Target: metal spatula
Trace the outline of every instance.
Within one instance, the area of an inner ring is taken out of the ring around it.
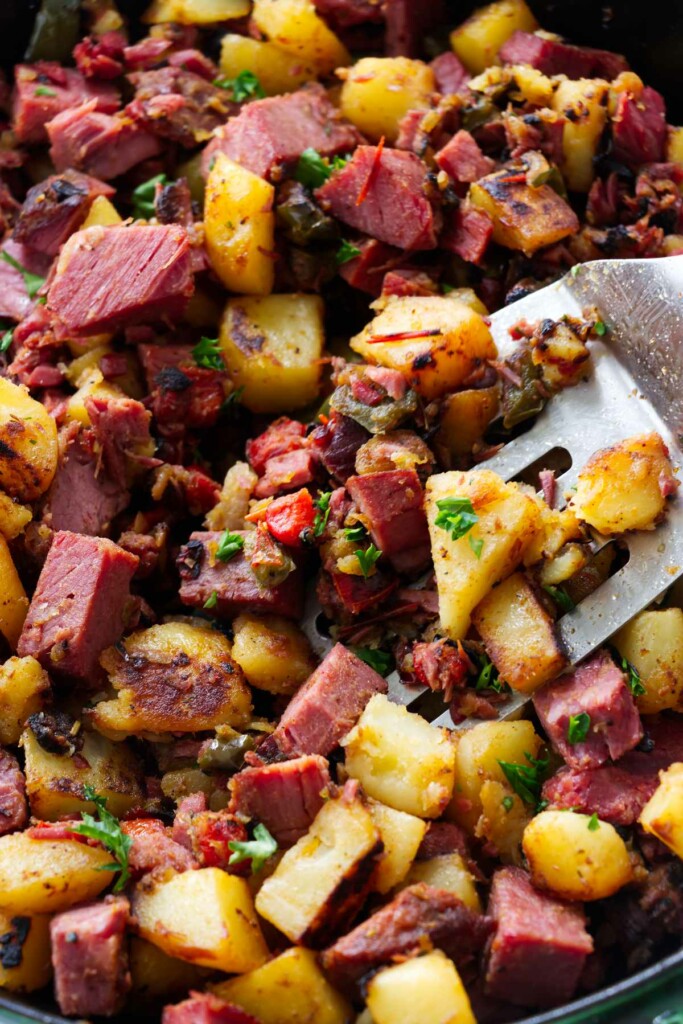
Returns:
[[[581,318],[585,307],[596,307],[608,329],[604,342],[591,343],[591,378],[553,397],[527,433],[507,444],[503,450],[482,465],[511,480],[556,449],[564,449],[571,459],[571,467],[557,479],[560,498],[575,482],[579,472],[593,452],[635,434],[658,431],[667,443],[675,468],[683,463],[683,255],[660,259],[598,261],[577,266],[561,280],[493,314],[491,329],[501,357],[508,357],[515,346],[508,329],[521,320],[559,319],[563,314]],[[571,664],[581,661],[634,616],[658,598],[683,572],[683,497],[673,497],[665,522],[654,531],[636,532],[620,537],[629,554],[627,563],[557,623],[559,637]],[[332,643],[319,627],[321,609],[311,602],[304,627],[318,653],[324,655]],[[388,679],[390,699],[410,707],[417,702],[426,689],[404,685],[395,671]],[[516,694],[500,707],[499,718],[517,717],[529,696]],[[433,724],[454,728],[448,710],[435,719]],[[466,727],[475,722],[470,718],[461,724]]]

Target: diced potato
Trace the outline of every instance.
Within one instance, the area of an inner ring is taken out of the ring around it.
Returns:
[[[4,950],[11,946],[19,945],[21,950],[20,962],[6,967],[0,959],[0,989],[6,989],[13,992],[32,992],[47,986],[52,974],[51,952],[49,927],[50,915],[40,915],[15,917],[2,913],[0,917],[0,944]]]
[[[115,226],[123,223],[123,219],[119,214],[111,202],[106,196],[101,195],[96,197],[91,206],[85,221],[81,226],[81,230],[95,226]]]
[[[77,422],[86,427],[91,426],[90,418],[85,405],[86,399],[95,397],[112,398],[120,398],[122,393],[115,384],[105,381],[99,367],[91,365],[91,352],[87,352],[76,360],[77,366],[71,370],[72,381],[79,389],[69,397],[67,405],[66,418],[69,422]],[[102,347],[98,346],[93,352],[98,353]],[[80,359],[85,361],[79,365]]]
[[[7,916],[55,913],[96,897],[112,882],[112,872],[103,870],[104,865],[111,864],[111,853],[99,847],[91,847],[76,840],[65,839],[53,840],[33,838],[24,832],[0,836],[0,908]]]
[[[417,883],[424,883],[433,887],[451,892],[457,896],[468,908],[481,912],[481,905],[474,878],[459,853],[455,852],[434,857],[430,859],[417,861],[413,864],[403,884],[407,886]]]
[[[372,889],[383,894],[388,892],[404,880],[410,869],[427,829],[427,824],[421,818],[395,809],[371,799],[368,805],[373,820],[379,832],[384,849],[378,862],[373,881]]]
[[[654,714],[667,709],[681,710],[683,706],[683,611],[678,606],[665,609],[645,611],[638,614],[614,636],[612,641],[621,656],[635,667],[646,692],[635,699],[641,714]]]
[[[15,384],[5,378],[0,378],[0,488],[11,497],[23,502],[32,501],[44,494],[52,482],[57,468],[58,454],[57,429],[55,421],[40,402],[33,399],[25,387]]]
[[[250,13],[250,0],[154,0],[141,19],[146,24],[161,24],[172,22],[189,25],[204,25],[244,17]]]
[[[453,800],[446,815],[473,834],[483,810],[481,795],[482,787],[489,781],[494,781],[506,787],[506,793],[513,795],[499,762],[527,765],[526,754],[536,758],[542,742],[530,721],[494,721],[480,723],[460,733],[455,746],[455,761],[456,783]]]
[[[307,638],[295,623],[278,616],[257,616],[244,614],[238,617],[233,624],[234,635],[232,656],[244,673],[251,686],[273,693],[291,695],[305,681],[315,668],[317,663]]]
[[[591,901],[609,897],[633,879],[633,869],[626,844],[611,824],[586,815],[567,811],[548,811],[536,815],[526,827],[523,839],[523,847],[534,884],[569,900]]]
[[[224,361],[235,388],[241,388],[240,402],[253,412],[266,413],[284,412],[309,405],[319,395],[324,336],[324,308],[322,299],[315,295],[294,293],[273,295],[260,298],[242,298],[229,300],[221,323],[220,340]]]
[[[586,364],[590,354],[584,338],[572,328],[571,322],[556,321],[550,331],[541,332],[532,339],[532,363],[541,367],[542,375],[542,382],[552,390],[577,384],[586,371]]]
[[[508,68],[516,87],[516,92],[523,100],[536,106],[545,108],[550,107],[552,99],[556,86],[555,82],[537,69],[529,65],[515,65]]]
[[[646,832],[654,836],[671,849],[678,857],[683,859],[683,763],[674,763],[665,771],[660,773],[660,781],[657,789],[642,811],[639,822]]]
[[[275,95],[294,91],[306,82],[315,79],[318,73],[314,65],[303,63],[300,58],[272,43],[236,34],[228,34],[223,37],[221,44],[220,69],[222,74],[229,79],[234,78],[246,68],[256,75],[263,90],[268,95]]]
[[[426,955],[410,959],[382,970],[372,977],[367,986],[367,1006],[375,1024],[472,1024],[476,1024],[467,993],[454,964],[438,949]]]
[[[481,442],[485,431],[498,412],[500,397],[499,388],[495,386],[490,388],[462,390],[446,397],[443,404],[439,430],[436,436],[436,442],[441,445],[456,459],[471,455],[474,445]]]
[[[573,509],[569,507],[562,509],[551,509],[540,496],[534,494],[533,497],[536,502],[540,516],[539,529],[527,548],[524,557],[524,565],[529,566],[533,565],[542,559],[552,558],[570,541],[582,538],[583,532],[582,527]]]
[[[0,490],[0,533],[8,540],[12,540],[20,534],[31,520],[33,516],[32,510],[27,506],[19,504]]]
[[[531,817],[532,809],[517,795],[512,793],[510,785],[491,779],[484,781],[479,792],[479,798],[482,810],[474,831],[475,837],[486,844],[488,849],[495,850],[498,857],[504,864],[522,864],[521,844],[524,831]],[[527,760],[523,756],[522,763],[527,765]]]
[[[683,253],[683,235],[679,234],[671,234],[664,237],[661,244],[661,254],[665,256],[672,255],[677,255]]]
[[[611,447],[596,452],[589,460],[579,474],[571,504],[578,517],[603,534],[614,534],[632,530],[653,530],[664,513],[666,506],[666,486],[677,487],[677,482],[673,474],[668,451],[660,435],[653,433],[631,437]]]
[[[274,279],[274,239],[275,217],[273,210],[274,194],[273,186],[221,153],[217,153],[208,177],[206,187],[204,220],[206,249],[213,269],[227,289],[240,294],[268,295],[272,290]]]
[[[409,110],[430,107],[430,98],[436,87],[433,70],[424,62],[400,57],[362,57],[349,69],[341,91],[340,106],[342,114],[358,127],[363,134],[373,140],[379,140],[382,135],[391,143],[398,137],[400,121]]]
[[[371,698],[358,722],[344,740],[347,770],[350,776],[359,780],[365,792],[371,797],[397,810],[423,818],[438,818],[451,799],[454,783],[454,748],[448,730],[432,726],[421,717],[390,701],[381,693]]]
[[[679,167],[683,167],[683,127],[669,127],[666,149],[666,161],[676,164]]]
[[[515,690],[530,693],[557,675],[566,664],[566,659],[555,634],[554,624],[523,573],[514,573],[491,591],[473,611],[472,620],[500,677]]]
[[[25,658],[13,657],[0,666],[0,745],[14,745],[18,743],[27,718],[41,709],[44,700],[50,692],[50,685],[48,676],[37,660],[30,656]]]
[[[463,639],[468,630],[472,611],[495,583],[512,573],[523,558],[539,527],[540,512],[534,499],[513,483],[506,483],[495,473],[485,470],[473,470],[464,473],[455,471],[431,476],[426,485],[426,506],[438,592],[441,629],[452,639]],[[438,502],[452,497],[469,498],[478,520],[468,533],[455,541],[443,527],[435,525],[439,513]]]
[[[0,533],[0,631],[11,648],[15,651],[28,609],[29,601],[15,567],[5,537]]]
[[[554,110],[565,117],[563,132],[563,145],[564,161],[562,165],[562,174],[569,190],[587,193],[595,177],[594,160],[607,118],[608,82],[598,79],[587,79],[571,80],[565,79],[559,83],[551,104]]]
[[[549,246],[578,231],[579,223],[575,213],[565,200],[547,184],[532,186],[509,168],[504,168],[471,184],[468,195],[470,204],[488,214],[493,222],[493,240],[498,244],[514,250],[519,250],[529,257],[539,249]]]
[[[361,904],[381,845],[379,833],[367,808],[360,799],[348,800],[343,793],[340,797],[329,801],[323,805],[307,834],[285,853],[273,874],[265,880],[256,897],[256,908],[259,914],[295,943],[315,945],[334,935],[335,931],[349,920]]]
[[[309,950],[298,947],[289,949],[264,965],[240,977],[223,982],[214,987],[215,994],[230,1004],[238,1006],[250,1014],[258,1014],[259,1024],[346,1024],[351,1018],[351,1009],[342,997],[329,983],[317,965],[315,954]]]
[[[101,655],[101,664],[109,674],[111,684],[118,691],[116,700],[102,701],[91,710],[90,716],[97,729],[115,739],[142,732],[192,732],[212,729],[223,723],[238,728],[248,725],[252,710],[249,690],[241,670],[232,658],[230,641],[221,633],[207,626],[190,624],[186,621],[171,621],[133,633],[120,646],[110,648]]]
[[[451,33],[450,40],[452,49],[471,73],[476,74],[483,72],[489,65],[493,64],[500,48],[516,30],[531,32],[538,26],[535,17],[523,0],[499,0],[477,10],[461,25]]]
[[[88,784],[100,795],[107,799],[107,808],[119,818],[134,806],[143,804],[142,771],[132,751],[125,744],[116,744],[96,733],[84,733],[83,744],[78,757],[59,756],[42,748],[30,728],[24,731],[21,742],[24,751],[27,792],[32,815],[41,820],[54,821],[66,815],[83,811],[94,812],[94,804],[83,798],[83,787]]]
[[[416,297],[396,297],[350,342],[351,348],[369,363],[388,367],[401,371],[411,387],[428,400],[437,398],[456,389],[483,360],[495,358],[497,353],[489,328],[480,315],[464,303],[445,296],[420,296]],[[417,337],[405,340],[371,341],[379,337],[389,337],[407,332],[418,333]]]
[[[208,969],[169,956],[154,944],[133,935],[129,943],[129,959],[132,984],[132,990],[136,998],[153,1001],[199,988],[209,973]]]
[[[137,885],[133,895],[132,907],[140,935],[170,956],[198,965],[238,974],[250,971],[264,963],[269,954],[260,929],[247,882],[218,868],[208,867],[160,878],[148,876]]]
[[[318,14],[312,0],[254,0],[252,18],[255,25],[269,40],[306,63],[314,65],[319,74],[326,74],[338,67],[350,64],[352,59],[346,48]]]
[[[539,574],[539,580],[542,586],[556,586],[563,583],[572,577],[588,564],[589,557],[585,546],[574,543],[565,546],[550,560],[541,566]]]
[[[226,474],[217,504],[206,514],[205,521],[206,528],[211,531],[226,530],[232,531],[245,529],[245,518],[249,512],[251,496],[258,480],[257,475],[247,462],[238,461],[231,466]]]

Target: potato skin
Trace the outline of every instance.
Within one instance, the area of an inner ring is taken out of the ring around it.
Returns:
[[[10,968],[0,964],[0,988],[13,992],[32,992],[43,988],[51,980],[52,970],[49,927],[51,916],[41,914],[28,917],[28,932],[21,948],[21,961]],[[17,927],[12,915],[0,913],[0,936],[7,936]],[[24,914],[21,920],[27,920]]]
[[[611,824],[600,820],[594,828],[592,817],[574,812],[546,810],[535,816],[524,831],[523,848],[534,884],[568,900],[592,901],[610,897],[633,879],[633,869],[625,843]]]

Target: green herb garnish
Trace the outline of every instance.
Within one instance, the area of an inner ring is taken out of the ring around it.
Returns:
[[[478,521],[478,517],[474,510],[470,499],[458,497],[440,499],[436,502],[438,513],[435,520],[435,525],[445,530],[454,541],[466,535]]]
[[[600,824],[599,819],[597,813],[593,813],[588,822],[587,828],[591,831],[595,831],[600,828]]]
[[[324,184],[332,174],[332,167],[320,155],[314,148],[309,147],[303,151],[298,161],[294,176],[297,181],[309,188],[316,188]]]
[[[372,543],[367,549],[363,550],[359,549],[354,552],[359,564],[364,577],[368,578],[372,569],[377,561],[381,556],[382,552]]]
[[[316,515],[314,520],[313,531],[315,537],[321,536],[325,529],[329,518],[330,510],[329,504],[332,492],[321,492],[314,503],[314,505],[317,510]]]
[[[347,540],[354,541],[362,541],[366,535],[366,531],[362,524],[358,524],[344,529],[344,535]]]
[[[626,658],[622,658],[621,663],[621,667],[623,671],[627,676],[627,683],[631,692],[634,697],[642,696],[647,692],[645,687],[642,682],[638,670]]]
[[[361,255],[361,250],[353,244],[345,240],[343,240],[335,255],[336,264],[340,266]]]
[[[3,353],[7,351],[11,345],[13,340],[13,332],[14,328],[10,328],[5,332],[0,340],[0,353]]]
[[[545,585],[543,588],[553,599],[560,609],[564,612],[572,612],[576,606],[572,599],[563,586],[559,586]]]
[[[84,798],[95,804],[98,815],[97,819],[87,812],[81,812],[82,822],[74,825],[70,825],[70,830],[78,834],[97,840],[113,855],[116,862],[102,866],[97,870],[120,872],[113,889],[114,893],[121,891],[130,877],[129,865],[128,861],[133,839],[122,831],[119,820],[107,810],[107,799],[99,796],[93,788],[86,784],[83,788]]]
[[[218,598],[217,591],[213,590],[210,595],[204,603],[203,606],[204,609],[211,609],[216,607]]]
[[[252,98],[261,98],[265,97],[265,92],[257,76],[252,72],[248,70],[244,70],[238,74],[235,78],[219,78],[215,79],[213,84],[221,88],[232,92],[232,97],[235,102],[239,103]]]
[[[477,559],[480,559],[484,543],[483,539],[476,539],[470,534],[468,537],[468,542],[471,549],[475,555]]]
[[[39,290],[45,283],[45,278],[39,276],[29,272],[15,259],[5,250],[0,251],[0,257],[7,263],[20,273],[24,281],[29,298],[34,298]]]
[[[497,760],[507,780],[514,790],[526,803],[538,808],[543,780],[543,775],[549,764],[549,759],[535,759],[529,753],[525,752],[525,757],[530,764],[525,765]]]
[[[202,337],[199,343],[192,348],[192,355],[197,366],[221,371],[225,369],[225,366],[221,351],[219,339],[214,339],[206,337]]]
[[[593,329],[596,334],[601,337],[607,333],[607,326],[603,321],[599,320],[595,322]]]
[[[54,97],[58,94],[54,90],[44,86],[40,85],[34,91],[34,96],[39,97]]]
[[[514,798],[508,795],[504,797],[502,801],[502,806],[508,814],[512,809],[514,805]]]
[[[229,865],[238,864],[250,858],[252,874],[258,872],[269,858],[278,851],[278,844],[264,824],[258,823],[253,830],[254,839],[246,841],[232,841],[228,843],[229,850],[233,851],[229,859]]]
[[[242,550],[244,546],[244,537],[226,530],[221,534],[215,554],[215,557],[222,562],[227,562]]]
[[[131,197],[133,208],[133,215],[135,219],[148,219],[154,215],[155,211],[155,203],[156,185],[162,186],[168,184],[168,179],[166,175],[162,173],[153,177],[142,183],[133,191]]]
[[[590,728],[591,722],[590,714],[583,712],[576,715],[571,715],[569,721],[567,732],[567,740],[569,744],[575,745],[584,741]]]
[[[393,670],[395,662],[392,654],[378,649],[353,646],[352,650],[359,658],[375,670],[379,674],[385,677]]]

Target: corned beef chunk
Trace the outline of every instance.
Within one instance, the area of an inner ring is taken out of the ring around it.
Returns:
[[[346,484],[349,493],[358,506],[362,514],[367,517],[369,531],[374,543],[390,561],[397,571],[409,573],[425,568],[430,560],[430,546],[426,518],[423,507],[423,493],[419,478],[414,470],[392,470],[386,472],[370,473],[349,478]]]
[[[114,189],[103,182],[70,169],[59,175],[53,175],[28,191],[13,232],[14,239],[30,248],[50,256],[55,256],[64,242],[84,221],[95,198],[101,195],[109,197],[114,196]]]
[[[179,799],[177,806],[172,827],[172,839],[192,853],[193,847],[191,828],[192,822],[195,816],[206,811],[207,807],[206,795],[200,791]]]
[[[463,830],[458,826],[452,823],[443,821],[436,821],[429,824],[428,830],[420,845],[416,857],[418,861],[430,860],[436,857],[457,853],[467,860],[470,855],[468,839]]]
[[[261,1024],[258,1020],[240,1008],[226,1003],[214,995],[191,992],[189,998],[180,1003],[163,1008],[162,1024]]]
[[[127,112],[154,134],[178,143],[187,148],[193,148],[209,139],[214,130],[239,111],[239,106],[229,100],[230,92],[215,86],[204,77],[179,67],[167,67],[133,74],[128,77],[136,89],[134,100],[127,106]]]
[[[667,135],[665,103],[663,97],[656,90],[646,86],[639,97],[625,91],[619,95],[616,111],[612,120],[612,132],[613,154],[615,159],[631,166],[662,161]]]
[[[295,491],[314,480],[316,461],[314,454],[310,451],[303,449],[276,456],[270,459],[266,465],[264,474],[258,482],[253,495],[257,498],[264,498],[283,492]]]
[[[386,0],[384,7],[386,23],[385,50],[389,56],[401,55],[411,57],[420,57],[425,37],[442,22],[445,16],[445,4],[443,0]]]
[[[341,740],[357,721],[369,700],[375,693],[387,693],[387,683],[377,672],[341,644],[336,644],[290,702],[275,730],[268,738],[266,750],[288,759],[308,754],[327,755],[338,746]]]
[[[107,539],[91,537],[63,531],[56,534],[39,578],[18,645],[19,656],[33,656],[54,675],[76,679],[85,683],[96,683],[100,674],[98,660],[102,651],[119,639],[125,626],[130,602],[129,585],[139,560]]]
[[[189,836],[196,859],[201,867],[218,867],[232,874],[246,876],[250,875],[250,865],[248,861],[233,865],[229,863],[233,853],[230,844],[234,842],[245,842],[248,838],[247,830],[244,824],[236,819],[234,815],[225,810],[214,812],[204,810],[193,815],[189,825]]]
[[[12,120],[15,134],[20,143],[40,143],[46,140],[45,125],[63,112],[86,103],[92,103],[92,109],[111,115],[118,109],[120,101],[119,93],[113,85],[86,80],[79,71],[52,62],[40,61],[32,65],[18,65],[15,69],[15,89],[12,102]]]
[[[356,456],[359,449],[368,441],[371,436],[367,430],[351,418],[332,410],[326,423],[315,428],[311,435],[311,443],[327,471],[343,484],[354,472]]]
[[[400,250],[373,239],[364,239],[354,244],[355,248],[360,249],[360,255],[342,264],[339,270],[339,274],[350,286],[368,293],[376,297],[381,293],[383,276],[388,268],[392,266],[401,255]]]
[[[22,829],[26,826],[28,817],[27,810],[25,787],[25,779],[14,756],[0,746],[0,836]]]
[[[322,953],[322,964],[334,984],[345,991],[353,991],[364,976],[397,958],[432,948],[442,949],[459,967],[471,963],[481,950],[492,930],[492,923],[489,919],[465,906],[459,898],[447,891],[419,883],[405,889],[390,902]]]
[[[48,123],[47,130],[51,145],[50,156],[58,172],[74,168],[104,180],[111,180],[125,173],[143,161],[160,154],[161,147],[157,138],[125,114],[111,115],[98,111],[95,103],[91,101],[80,106],[67,109]]]
[[[450,95],[465,91],[467,83],[472,77],[454,52],[448,51],[433,59],[430,65],[434,73],[438,91],[445,95]]]
[[[639,743],[643,735],[643,728],[637,708],[622,671],[616,666],[607,652],[601,651],[577,669],[542,688],[534,697],[534,707],[553,745],[572,768],[596,768],[610,759],[616,760]],[[572,743],[569,736],[570,718],[583,714],[588,715],[591,721],[584,741]]]
[[[292,165],[306,148],[313,148],[323,156],[332,156],[352,150],[361,139],[356,128],[348,122],[341,120],[338,112],[329,100],[323,87],[316,83],[289,94],[256,101],[245,105],[238,116],[216,130],[214,140],[205,148],[202,160],[203,172],[208,174],[212,159],[220,151],[260,177],[269,177],[275,167]]]
[[[593,942],[586,929],[584,913],[580,905],[566,903],[534,888],[526,872],[517,867],[507,867],[495,872],[487,913],[496,921],[496,931],[489,950],[486,978],[488,993],[519,1006],[539,1007],[554,1006],[569,1000],[574,993],[587,957],[593,950]]]
[[[291,846],[306,833],[329,793],[331,783],[327,761],[319,755],[307,755],[281,763],[245,768],[234,776],[230,783],[232,796],[231,809],[237,815],[263,823],[281,846]]]
[[[20,270],[4,259],[0,259],[0,317],[7,317],[18,322],[28,316],[35,304],[35,300],[29,296],[25,279]],[[40,277],[46,277],[51,264],[51,257],[32,250],[12,238],[8,238],[1,247],[13,260],[27,271]]]
[[[45,519],[53,530],[70,532],[94,536],[107,534],[113,519],[126,508],[130,497],[126,484],[111,478],[102,465],[96,446],[96,435],[92,429],[77,429],[71,424],[60,431],[60,453],[57,471],[47,497]]]
[[[59,330],[65,337],[86,336],[128,325],[151,322],[181,315],[194,288],[189,240],[185,230],[176,225],[92,228],[76,232],[63,247],[48,293],[48,309],[58,322]]]
[[[364,24],[383,21],[382,5],[376,0],[314,0],[315,7],[320,15],[331,23],[334,27],[342,29]]]
[[[566,75],[569,79],[592,78],[604,78],[610,81],[629,68],[627,61],[620,55],[603,50],[569,45],[558,40],[543,37],[517,29],[499,50],[499,58],[505,64],[528,64],[547,75]]]
[[[426,168],[423,162],[412,153],[372,146],[358,146],[348,164],[333,173],[327,182],[316,191],[316,196],[333,216],[354,228],[383,242],[408,250],[434,249],[441,217],[434,209],[424,191]]]
[[[105,901],[86,905],[60,913],[51,921],[50,928],[53,967],[55,972],[55,994],[62,1013],[71,1016],[112,1016],[121,1009],[131,986],[131,979],[128,967],[125,933],[129,920],[129,903],[125,897],[108,897]]]
[[[164,437],[181,438],[188,429],[205,429],[215,424],[226,396],[223,383],[225,376],[223,372],[197,366],[192,357],[192,345],[162,345],[140,344],[137,349],[145,374],[149,396],[148,401],[159,431]]]
[[[332,572],[331,577],[335,592],[344,610],[352,615],[357,616],[383,602],[398,588],[398,579],[378,568],[375,573],[367,578],[338,572]]]
[[[106,80],[114,79],[120,76],[124,69],[123,59],[126,42],[125,36],[117,31],[107,31],[96,37],[85,37],[74,47],[73,54],[74,60],[79,71],[87,78]]]
[[[184,605],[202,608],[215,594],[215,603],[212,613],[220,617],[230,617],[244,611],[279,614],[297,620],[303,612],[303,577],[300,570],[296,569],[288,574],[283,582],[270,586],[260,582],[247,556],[249,551],[242,550],[225,562],[216,559],[215,552],[221,537],[221,532],[197,532],[191,534],[189,542],[181,549],[178,560],[181,579],[180,598]],[[253,533],[239,533],[245,539],[245,550],[254,542]]]
[[[466,183],[471,183],[492,172],[495,167],[495,163],[491,158],[484,155],[473,136],[467,131],[459,130],[445,146],[436,153],[435,160],[438,166],[457,182]]]
[[[198,865],[191,852],[172,838],[170,829],[157,818],[140,818],[122,822],[121,827],[123,832],[134,840],[129,853],[129,866],[132,876],[136,879],[158,868],[182,871],[193,869]]]
[[[131,466],[135,457],[151,456],[154,446],[150,433],[151,414],[140,401],[124,396],[92,395],[85,399],[84,406],[88,415],[106,473],[119,487],[127,487],[132,477]]]
[[[304,423],[285,417],[281,417],[271,423],[266,430],[255,438],[247,441],[245,448],[247,458],[254,471],[260,476],[265,473],[268,462],[272,459],[298,450],[303,447],[306,428]]]

